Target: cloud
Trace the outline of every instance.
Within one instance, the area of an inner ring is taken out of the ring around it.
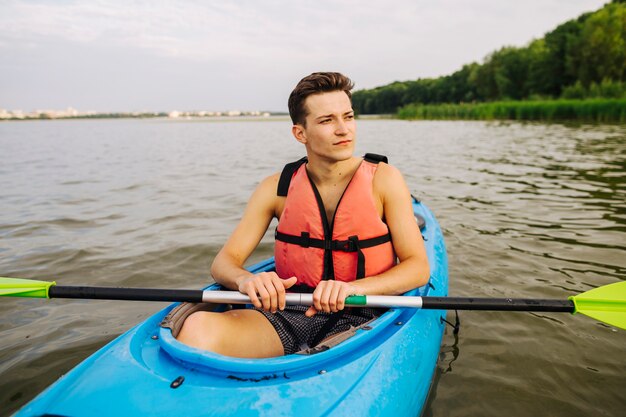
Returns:
[[[272,109],[283,109],[283,100],[270,92],[287,90],[302,76],[314,70],[342,70],[354,78],[359,88],[367,88],[393,81],[437,76],[449,73],[470,62],[482,60],[486,54],[504,45],[523,45],[564,21],[601,6],[603,0],[530,0],[526,2],[504,2],[492,0],[397,0],[393,2],[320,0],[313,2],[296,0],[238,1],[124,1],[115,0],[65,1],[32,1],[0,0],[0,54],[0,79],[25,89],[38,77],[53,77],[73,94],[78,95],[71,87],[81,75],[74,72],[72,80],[62,75],[75,65],[86,65],[84,56],[93,61],[85,69],[92,79],[104,79],[111,73],[111,59],[120,69],[116,74],[119,83],[135,88],[140,69],[163,83],[163,88],[194,91],[194,80],[216,85],[215,94],[229,94],[228,101],[244,83],[260,96],[253,105]],[[13,98],[26,95],[13,86]],[[200,107],[206,101],[189,98]],[[6,89],[2,94],[7,101],[11,98]],[[31,97],[45,94],[32,91]],[[261,87],[248,80],[264,83]],[[239,100],[250,100],[248,94]],[[104,90],[98,97],[107,96]]]

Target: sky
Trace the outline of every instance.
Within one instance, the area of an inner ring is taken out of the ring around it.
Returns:
[[[447,75],[472,62],[482,62],[488,54],[504,46],[524,46],[567,20],[601,7],[609,0],[414,0],[374,1],[368,0],[316,1],[284,0],[199,1],[35,0],[0,0],[0,109],[29,111],[72,107],[82,111],[186,111],[197,110],[286,111],[287,96],[301,78],[315,71],[340,71],[355,81],[357,90],[406,80]]]

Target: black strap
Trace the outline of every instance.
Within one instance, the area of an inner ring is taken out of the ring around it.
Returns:
[[[365,277],[365,257],[362,249],[380,245],[391,241],[391,237],[390,233],[372,238],[360,240],[356,235],[350,237],[346,240],[328,240],[313,238],[307,232],[303,232],[300,236],[291,235],[280,232],[276,228],[275,235],[275,239],[286,243],[298,245],[305,248],[312,247],[332,251],[357,252],[357,264],[356,279],[360,279]]]
[[[360,279],[365,277],[365,258],[363,253],[361,249],[363,248],[360,241],[357,236],[351,236],[349,239],[357,249],[357,264],[356,279]]]
[[[283,197],[287,196],[289,188],[290,183],[294,174],[299,168],[300,166],[308,161],[307,157],[300,158],[300,160],[286,164],[281,173],[277,189],[277,195]]]
[[[316,334],[312,340],[311,347],[317,346],[326,336],[329,331],[336,325],[343,316],[345,312],[345,309],[332,314],[321,328]]]
[[[368,162],[377,164],[381,162],[388,163],[388,159],[386,156],[372,153],[366,153],[364,156],[364,160]]]
[[[290,293],[305,293],[310,294],[314,292],[315,288],[316,287],[311,287],[305,284],[295,284],[287,290]]]
[[[292,235],[280,232],[276,228],[275,235],[275,239],[286,243],[298,245],[302,247],[310,247],[334,251],[353,252],[358,252],[359,250],[383,244],[391,241],[391,237],[389,233],[379,236],[367,239],[360,239],[356,236],[352,236],[345,240],[328,240],[313,238],[306,232],[302,232],[301,236]]]
[[[300,166],[308,161],[307,157],[304,157],[296,161],[286,164],[281,173],[277,189],[277,195],[283,197],[287,196],[290,183],[294,173],[298,170]],[[364,156],[364,160],[368,162],[377,164],[381,162],[388,163],[388,159],[386,156],[372,153],[366,153]]]

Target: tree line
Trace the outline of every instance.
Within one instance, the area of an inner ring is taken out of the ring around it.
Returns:
[[[427,78],[394,83],[372,89],[355,91],[352,98],[354,110],[362,114],[377,114],[396,113],[400,107],[411,104],[468,103],[519,100],[527,100],[605,98],[626,98],[626,0],[614,0],[597,11],[583,14],[577,18],[563,23],[540,39],[534,40],[524,47],[504,47],[488,55],[482,64],[474,63],[468,64],[452,74],[436,78]]]

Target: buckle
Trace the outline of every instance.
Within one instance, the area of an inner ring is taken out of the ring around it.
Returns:
[[[357,244],[358,240],[352,239],[353,237],[352,236],[349,240],[341,241],[337,240],[333,241],[333,248],[334,250],[338,250],[346,252],[355,252],[359,249]]]
[[[310,234],[307,232],[301,232],[301,241],[300,245],[305,248],[308,248],[310,245]]]

